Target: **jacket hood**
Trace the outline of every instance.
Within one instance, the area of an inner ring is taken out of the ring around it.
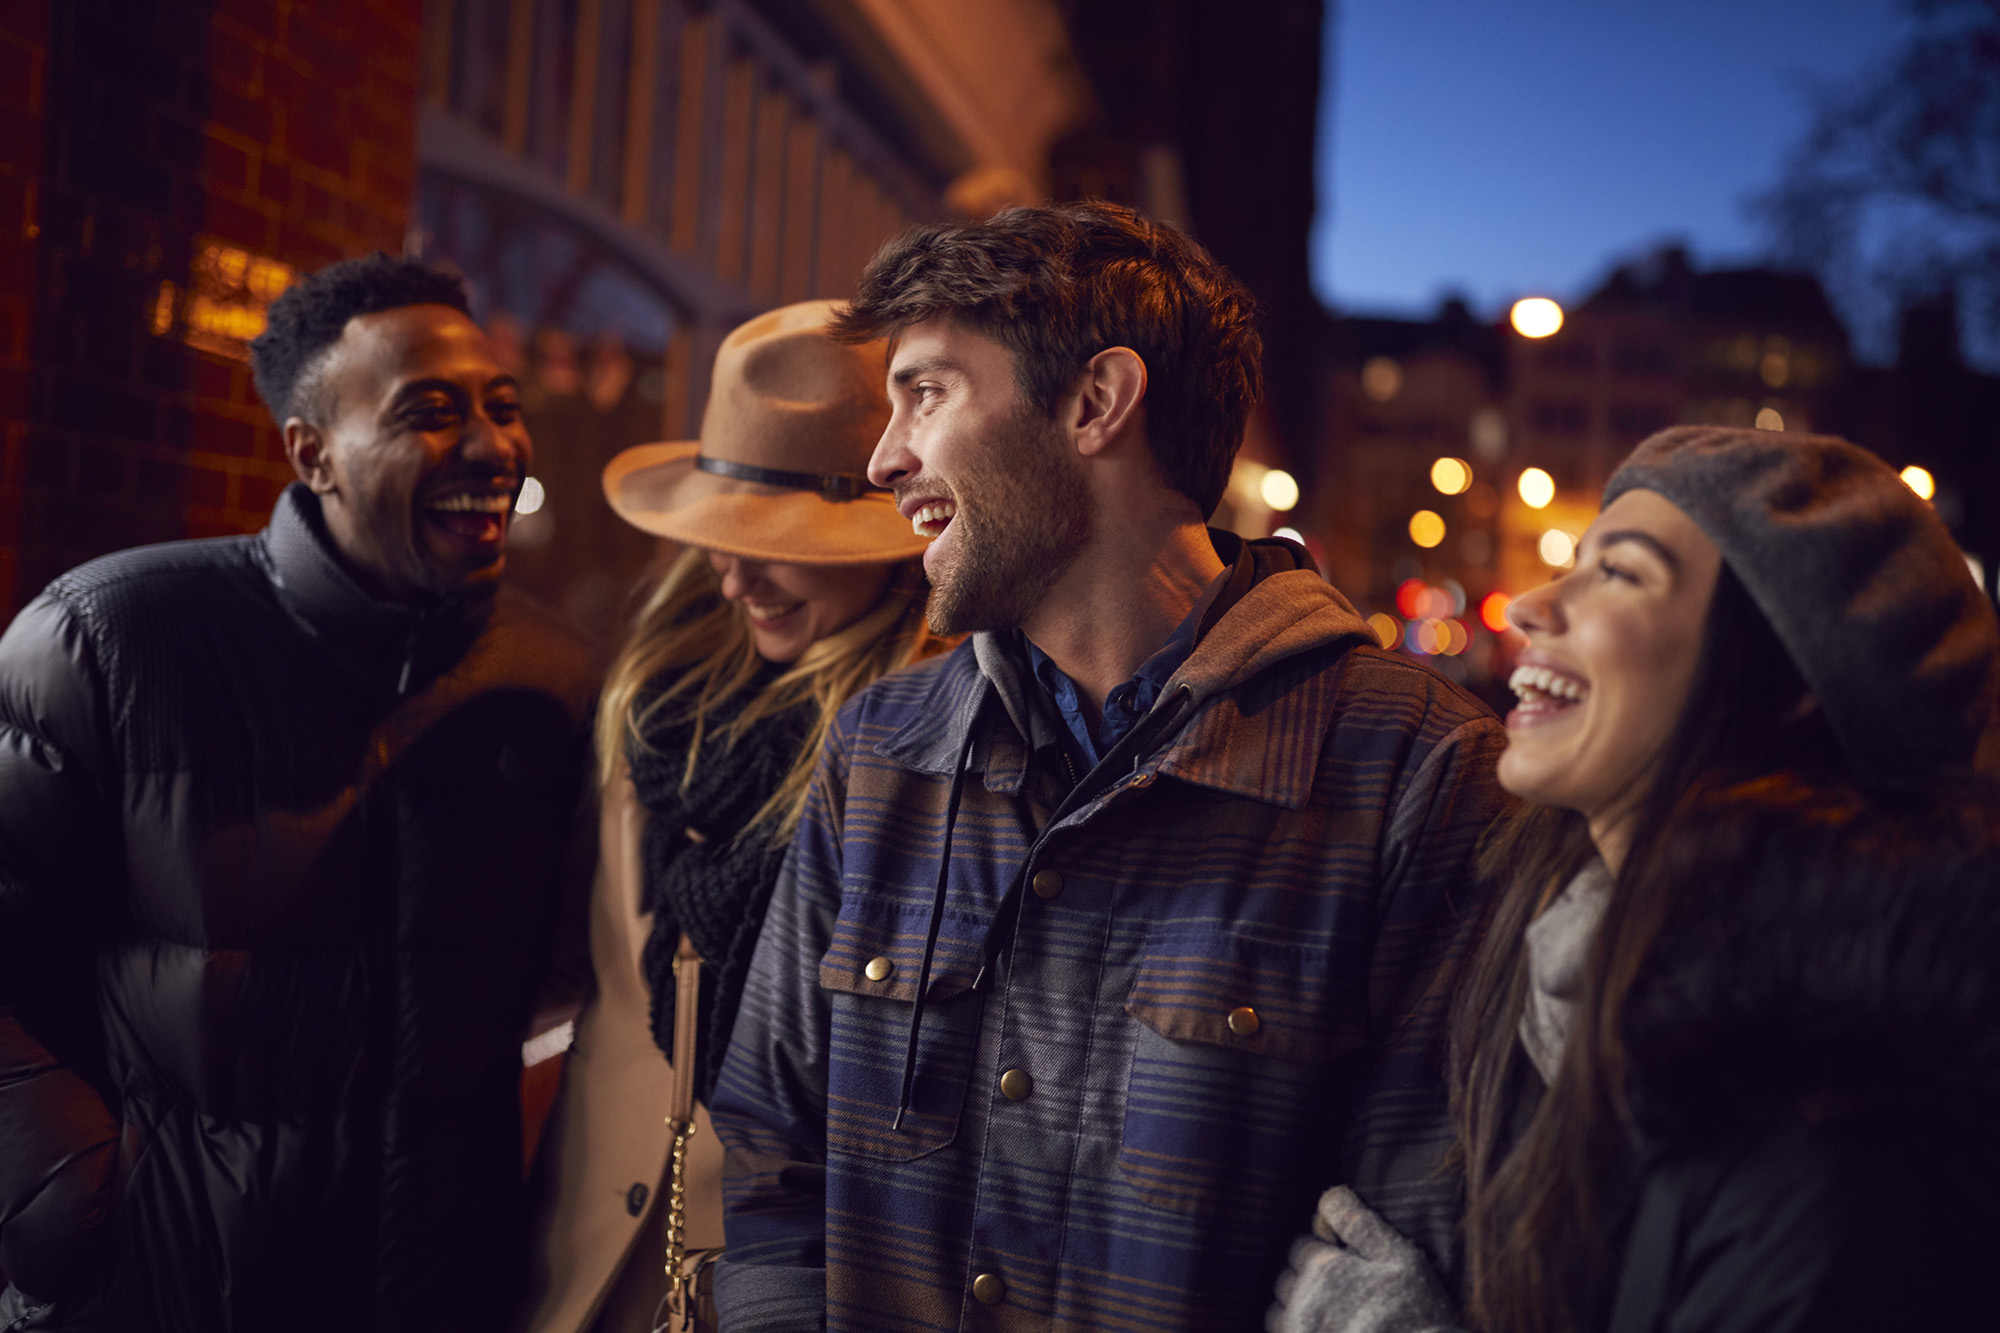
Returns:
[[[1776,803],[1734,801],[1702,813],[1699,836],[1682,838],[1662,868],[1678,883],[1705,886],[1679,903],[1636,979],[1622,1018],[1631,1109],[1642,1135],[1656,1142],[1702,1142],[1782,1116],[1915,1115],[1986,1121],[2000,1106],[2000,847],[1986,800],[1954,796],[1915,812],[1882,810],[1849,796],[1794,792]]]
[[[1375,643],[1374,633],[1343,595],[1311,568],[1291,568],[1265,574],[1204,636],[1186,663],[1169,682],[1169,688],[1185,684],[1197,705],[1217,694],[1236,689],[1291,658],[1345,641]]]

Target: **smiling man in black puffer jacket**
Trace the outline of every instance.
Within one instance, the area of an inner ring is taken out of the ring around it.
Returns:
[[[514,386],[470,316],[457,278],[381,255],[323,269],[280,298],[252,359],[298,476],[261,534],[136,549],[91,562],[55,580],[0,637],[0,1271],[0,1329],[259,1331],[493,1328],[504,1324],[525,1259],[518,1090],[521,1040],[545,972],[573,862],[593,678],[583,645],[498,585],[509,515],[531,457]]]

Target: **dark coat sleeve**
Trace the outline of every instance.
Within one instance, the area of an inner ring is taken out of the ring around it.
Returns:
[[[88,1286],[98,1228],[108,1211],[114,1187],[118,1122],[91,1077],[99,1043],[92,977],[96,935],[120,861],[118,821],[107,781],[108,727],[96,656],[85,629],[62,603],[45,596],[21,611],[0,641],[0,1269],[24,1293],[51,1300]]]
[[[1987,1270],[1996,1237],[1989,1188],[1965,1188],[1989,1170],[1966,1171],[1977,1156],[1950,1151],[1950,1135],[1913,1134],[1910,1127],[1866,1122],[1817,1127],[1796,1120],[1732,1148],[1685,1152],[1656,1163],[1644,1177],[1609,1322],[1610,1333],[1852,1333],[1893,1328],[1934,1329],[1988,1327],[1993,1316]]]

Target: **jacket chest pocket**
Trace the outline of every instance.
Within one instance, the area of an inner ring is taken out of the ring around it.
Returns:
[[[1126,1182],[1145,1203],[1177,1212],[1205,1215],[1222,1206],[1253,1219],[1293,1204],[1302,1187],[1314,1191],[1328,1184],[1315,1164],[1332,1161],[1340,1120],[1335,1076],[1339,1057],[1359,1049],[1366,1041],[1363,979],[1335,963],[1328,950],[1261,945],[1211,933],[1199,937],[1156,941],[1142,962],[1125,1010],[1136,1021],[1118,1166]]]
[[[911,1161],[950,1145],[956,1137],[979,1040],[985,997],[971,988],[979,969],[987,921],[947,912],[941,923],[917,1044],[911,1106],[896,1127],[909,1043],[909,1029],[928,924],[928,909],[851,897],[843,906],[830,945],[820,963],[820,983],[831,1002],[827,1120],[828,1151],[893,1162]]]

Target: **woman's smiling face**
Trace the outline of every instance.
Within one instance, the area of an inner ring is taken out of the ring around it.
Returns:
[[[1566,576],[1515,600],[1508,615],[1529,642],[1509,683],[1521,700],[1506,720],[1510,742],[1497,767],[1502,786],[1528,800],[1582,812],[1601,851],[1614,862],[1621,857],[1629,823],[1686,705],[1700,660],[1704,628],[1722,560],[1715,545],[1683,511],[1654,491],[1628,490],[1602,511],[1578,546],[1576,567]]]
[[[723,598],[742,605],[757,653],[767,661],[782,664],[794,662],[814,643],[847,627],[875,606],[889,584],[894,565],[810,566],[761,561],[710,551],[710,563],[720,577]]]

